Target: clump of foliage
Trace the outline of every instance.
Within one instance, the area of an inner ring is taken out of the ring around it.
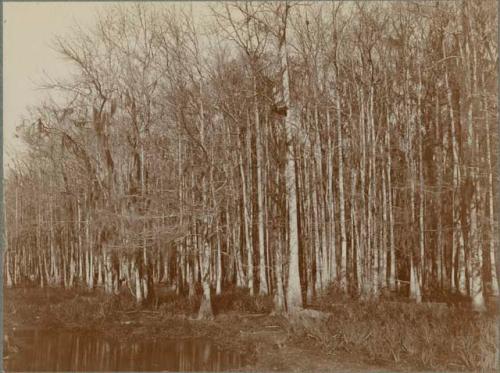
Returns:
[[[293,337],[297,339],[306,339],[315,346],[331,354],[345,353],[362,358],[368,363],[428,370],[458,370],[493,371],[496,367],[496,357],[498,353],[496,319],[492,313],[478,314],[469,309],[431,303],[417,304],[398,302],[368,302],[332,303],[327,310],[332,312],[327,319],[304,322],[298,327],[294,324]]]
[[[157,293],[154,306],[163,316],[170,317],[177,315],[189,315],[195,313],[199,304],[200,300],[198,295],[192,298],[183,295],[179,295],[174,291],[166,291],[168,292]]]
[[[235,312],[244,313],[270,313],[273,308],[273,302],[271,296],[259,296],[261,295],[251,296],[247,288],[232,287],[226,290],[220,295],[214,297],[212,303],[215,313]]]

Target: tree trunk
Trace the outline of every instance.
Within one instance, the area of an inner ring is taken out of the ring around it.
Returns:
[[[336,85],[335,92],[335,98],[337,113],[337,127],[338,149],[338,179],[340,220],[341,242],[340,278],[340,286],[343,292],[347,293],[347,236],[346,232],[345,209],[344,182],[344,178],[343,141],[342,132],[340,99],[338,87]]]
[[[263,163],[263,157],[261,129],[258,106],[258,102],[255,102],[254,109],[256,136],[256,151],[257,173],[257,188],[258,210],[258,234],[259,256],[259,294],[264,295],[268,294],[269,290],[267,282],[265,254],[265,242],[264,227],[265,223],[264,218],[264,183],[265,185],[264,174],[262,171]],[[254,89],[255,95],[257,98],[257,90],[255,78],[254,79]]]
[[[488,210],[489,232],[489,249],[491,293],[495,296],[499,296],[499,289],[495,256],[495,238],[496,228],[494,212],[494,203],[493,180],[493,172],[491,152],[491,137],[488,113],[489,108],[487,103],[486,92],[483,96],[483,112],[485,116],[486,134],[486,156],[488,168]],[[484,74],[482,77],[482,85],[484,88]]]
[[[243,160],[241,152],[239,156],[241,182],[242,184],[242,192],[243,214],[243,221],[245,237],[245,243],[247,251],[247,285],[249,289],[251,295],[253,295],[253,248],[251,236],[250,219],[249,204],[248,200],[246,176],[243,165]]]

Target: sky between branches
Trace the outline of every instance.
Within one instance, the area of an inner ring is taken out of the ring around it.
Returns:
[[[20,124],[27,106],[38,104],[48,92],[39,89],[39,85],[43,82],[45,76],[62,77],[69,72],[69,66],[50,46],[55,36],[63,36],[71,32],[75,25],[79,25],[84,28],[91,27],[96,20],[98,13],[116,4],[116,2],[107,2],[103,3],[91,2],[8,2],[3,4],[3,88],[4,92],[3,111],[3,142],[4,165],[13,160],[16,152],[22,151],[21,142],[15,137],[16,127]],[[208,2],[195,2],[192,7],[195,14],[208,14]],[[169,2],[173,5],[177,2]]]

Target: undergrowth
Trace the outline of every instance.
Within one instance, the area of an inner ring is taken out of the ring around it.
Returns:
[[[212,304],[216,314],[229,312],[250,313],[270,313],[273,308],[273,301],[271,296],[259,296],[261,295],[251,296],[248,289],[234,287],[224,291],[221,295],[214,296]]]
[[[304,317],[298,322],[281,318],[279,323],[274,318],[272,324],[289,333],[285,345],[300,345],[340,359],[349,358],[380,366],[405,369],[438,370],[494,371],[497,366],[498,349],[496,312],[478,314],[466,307],[456,307],[440,303],[430,303],[414,304],[393,299],[378,301],[364,301],[332,296],[332,290],[317,300],[314,306],[323,317]],[[185,327],[196,328],[216,336],[221,333],[226,337],[242,330],[250,332],[266,329],[265,322],[269,322],[272,317],[239,319],[238,315],[253,313],[267,315],[272,311],[272,301],[270,297],[249,296],[248,290],[235,288],[226,290],[222,295],[212,297],[214,312],[217,316],[214,322],[192,324],[175,321],[179,315],[188,316],[196,312],[199,300],[177,295],[172,291],[157,291],[154,303],[149,305],[137,305],[132,297],[124,293],[110,298],[98,290],[91,293],[83,290],[65,291],[50,289],[34,291],[8,290],[5,294],[4,312],[7,329],[12,319],[21,324],[36,317],[40,324],[49,327],[108,327],[110,321],[117,321],[120,317],[134,315],[143,323],[149,313],[156,315],[160,324],[176,330],[180,336],[186,333]]]
[[[362,358],[367,362],[385,364],[395,367],[428,370],[451,370],[494,371],[497,367],[498,348],[497,343],[498,333],[495,313],[478,314],[466,307],[451,307],[443,303],[427,303],[417,304],[405,302],[385,301],[345,301],[338,303],[327,302],[323,299],[319,302],[321,311],[327,311],[329,315],[325,320],[312,319],[293,326],[293,339],[306,339],[316,347],[330,354],[348,354]]]

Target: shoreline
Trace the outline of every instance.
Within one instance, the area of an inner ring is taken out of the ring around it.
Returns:
[[[246,365],[238,371],[335,371],[362,372],[378,370],[389,371],[429,370],[417,360],[423,356],[405,356],[404,352],[395,352],[385,357],[377,358],[375,351],[371,355],[370,350],[376,348],[376,341],[369,345],[363,338],[370,340],[379,336],[364,333],[371,323],[368,316],[378,319],[378,313],[387,315],[387,320],[382,320],[382,326],[392,318],[391,312],[423,312],[418,318],[424,320],[432,315],[437,320],[430,320],[430,325],[438,325],[440,319],[453,318],[453,311],[433,305],[419,307],[402,303],[390,302],[370,305],[373,309],[364,310],[366,321],[355,320],[351,310],[353,304],[339,306],[336,311],[319,311],[307,309],[297,315],[287,317],[268,313],[222,312],[210,320],[197,320],[186,315],[165,313],[165,307],[154,310],[134,305],[121,296],[108,297],[98,292],[50,289],[4,289],[4,332],[8,335],[21,329],[48,329],[81,333],[87,333],[121,341],[146,341],[168,339],[193,339],[200,338],[209,340],[220,349],[226,351],[238,351],[245,356]],[[468,371],[467,367],[451,361],[432,361],[436,367],[456,371]],[[473,325],[484,321],[484,327],[494,327],[494,317],[472,319]],[[352,318],[351,329],[342,330],[340,337],[336,320],[344,327],[348,318]],[[391,338],[388,328],[380,338]],[[361,345],[366,342],[366,349],[362,350]],[[408,332],[409,340],[415,337]],[[420,320],[422,328],[427,328]],[[480,339],[488,336],[478,335]],[[395,323],[394,328],[400,327]],[[386,349],[391,347],[379,346]]]

